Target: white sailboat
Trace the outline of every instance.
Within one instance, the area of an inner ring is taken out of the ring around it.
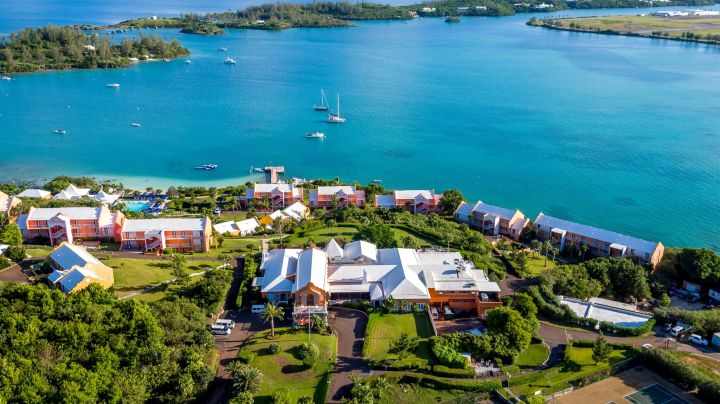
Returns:
[[[346,118],[341,117],[340,110],[340,102],[339,93],[337,96],[337,113],[335,114],[329,114],[327,120],[328,123],[344,123],[346,120]]]
[[[321,102],[320,106],[316,105],[313,106],[314,110],[319,111],[325,111],[329,109],[329,107],[323,89],[321,89]]]

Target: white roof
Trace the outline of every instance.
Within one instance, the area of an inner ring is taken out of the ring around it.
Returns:
[[[243,233],[250,232],[248,231],[253,231],[257,228],[260,227],[260,224],[256,218],[249,218],[251,219],[246,219],[235,223],[236,227]]]
[[[64,270],[69,270],[76,266],[83,267],[88,263],[101,264],[99,260],[92,255],[84,248],[80,246],[64,243],[48,255]]]
[[[156,231],[160,230],[165,231],[197,231],[204,230],[207,218],[163,218],[159,219],[129,219],[125,221],[122,230],[123,232],[152,231]]]
[[[278,189],[277,190],[283,193],[287,193],[292,192],[295,194],[292,184],[281,183],[271,184],[258,183],[253,186],[248,188],[246,192],[246,198],[254,198],[255,193],[270,193],[274,190]]]
[[[341,246],[332,238],[327,244],[324,250],[327,254],[328,258],[332,260],[332,259],[343,258],[343,250]]]
[[[28,214],[28,220],[47,220],[59,214],[66,216],[71,219],[76,220],[85,220],[92,219],[96,220],[100,217],[101,209],[104,208],[86,207],[74,207],[52,208],[36,208],[32,207]]]
[[[107,193],[102,190],[101,190],[96,194],[89,197],[94,200],[99,201],[105,204],[112,204],[116,202],[120,197],[120,195],[112,194]]]
[[[283,210],[282,213],[287,216],[299,222],[303,220],[307,213],[308,209],[306,206],[299,201],[297,201]]]
[[[372,285],[367,283],[363,284],[334,284],[329,286],[329,291],[332,293],[369,293],[371,289]]]
[[[261,292],[265,293],[272,292],[292,292],[294,283],[286,278],[296,273],[298,256],[302,250],[298,249],[276,249],[269,252],[264,258],[260,268],[264,272],[262,279]]]
[[[478,201],[471,211],[476,212],[482,212],[486,214],[498,217],[506,220],[510,220],[515,214],[517,210],[512,210],[488,204],[481,201]]]
[[[401,199],[414,199],[418,196],[422,196],[424,198],[428,200],[433,200],[435,195],[433,191],[429,190],[396,190],[394,192],[396,198]]]
[[[328,281],[336,283],[343,283],[372,282],[378,282],[392,270],[396,265],[369,264],[365,265],[347,264],[335,266],[330,265],[328,272]]]
[[[67,188],[54,196],[53,199],[60,200],[71,200],[80,198],[89,194],[89,189],[78,188],[72,184],[69,184]]]
[[[376,261],[378,260],[378,252],[377,247],[373,244],[362,240],[358,240],[347,244],[344,247],[344,259],[349,260],[355,260],[359,259],[363,257]]]
[[[327,277],[327,256],[324,251],[314,248],[310,248],[300,253],[298,257],[297,266],[297,272],[295,286],[295,290],[303,289],[309,282],[317,287],[327,291],[328,290]]]
[[[399,264],[395,266],[382,280],[383,289],[385,290],[385,294],[391,296],[395,299],[426,299],[430,297],[427,289],[419,277],[417,273],[410,269],[408,265]]]
[[[535,222],[535,226],[541,226],[553,229],[562,229],[576,234],[610,243],[622,244],[630,249],[634,249],[637,256],[637,252],[644,252],[650,254],[654,252],[659,243],[644,240],[606,230],[572,222],[545,215],[540,213]]]
[[[338,193],[342,191],[346,194],[350,195],[356,192],[356,188],[353,186],[319,186],[317,190],[319,195],[333,195]]]
[[[231,233],[239,231],[238,227],[234,221],[229,221],[221,223],[215,224],[214,223],[213,227],[218,233],[222,234],[227,233]]]
[[[277,210],[268,215],[273,220],[280,218],[281,219],[285,219],[285,217],[282,212],[283,211]]]
[[[465,202],[462,202],[458,208],[456,209],[455,214],[457,216],[463,217],[464,216],[468,216],[472,213],[473,209],[473,206]]]
[[[38,189],[27,189],[25,190],[16,196],[23,198],[32,198],[43,199],[47,198],[52,194],[49,192],[44,190]]]
[[[376,195],[375,198],[375,203],[376,207],[394,207],[395,203],[395,199],[393,195]]]

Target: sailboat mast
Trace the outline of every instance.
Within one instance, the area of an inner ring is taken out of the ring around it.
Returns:
[[[339,94],[337,94],[337,116],[340,117],[340,101]]]

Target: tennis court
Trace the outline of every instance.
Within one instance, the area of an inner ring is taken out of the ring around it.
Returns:
[[[637,404],[687,404],[686,402],[675,395],[659,384],[653,384],[626,396],[625,397],[629,402]]]

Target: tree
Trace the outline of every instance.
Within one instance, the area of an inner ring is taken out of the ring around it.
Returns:
[[[608,359],[613,349],[607,342],[601,333],[596,339],[593,346],[592,351],[592,358],[595,362],[596,365],[600,362],[606,362]]]
[[[6,224],[0,228],[0,243],[12,245],[21,245],[23,240],[22,239],[22,234],[17,224],[11,222]]]
[[[530,241],[530,246],[534,253],[533,255],[536,256],[536,253],[540,253],[539,252],[542,247],[542,243],[538,240],[534,239]]]
[[[236,360],[229,364],[228,369],[233,381],[233,388],[237,395],[238,394],[249,392],[252,393],[259,391],[263,375],[260,370]]]
[[[274,218],[272,222],[272,226],[275,231],[278,235],[282,236],[284,223],[284,218],[281,216]]]
[[[661,303],[660,303],[662,307],[670,307],[671,303],[671,299],[666,292],[661,295],[660,301],[661,299]]]
[[[402,238],[402,246],[405,248],[417,249],[419,246],[415,238],[409,235]]]
[[[190,278],[185,266],[186,264],[186,260],[185,256],[179,254],[175,254],[172,256],[171,267],[171,274],[176,277],[175,282],[181,285],[185,285],[189,282]]]
[[[580,252],[582,260],[584,261],[588,250],[589,250],[589,248],[586,243],[585,245],[583,242],[580,247]]]
[[[327,219],[325,222],[326,226],[329,227],[331,236],[333,236],[335,235],[334,228],[335,226],[336,228],[337,224],[336,220],[332,219]]]
[[[12,265],[12,263],[9,259],[2,255],[0,255],[0,270],[4,269]]]
[[[275,335],[275,327],[274,323],[275,319],[283,320],[284,316],[284,312],[282,308],[276,305],[272,301],[265,304],[264,311],[260,313],[260,318],[265,322],[269,322],[271,326],[271,335],[274,339]]]
[[[403,331],[397,339],[391,341],[389,351],[398,355],[398,359],[401,360],[409,353],[414,352],[417,347],[420,339],[416,336],[410,336],[409,333]]]
[[[553,246],[550,240],[545,240],[542,244],[542,251],[545,258],[544,262],[544,266],[547,266],[547,261],[548,255],[553,247]]]
[[[537,331],[538,324],[537,319],[533,318],[526,319],[517,311],[505,306],[500,306],[487,311],[484,323],[488,330],[486,335],[490,342],[493,352],[500,356],[513,360],[529,346],[531,338]]]
[[[461,191],[455,189],[451,189],[445,191],[439,202],[438,207],[444,214],[448,215],[452,215],[462,202],[464,202],[464,198]]]
[[[20,245],[10,245],[5,252],[5,255],[10,259],[18,262],[24,260],[26,257],[26,253],[25,249]]]
[[[397,247],[397,242],[392,228],[385,224],[379,223],[373,223],[375,224],[364,225],[359,227],[355,237],[356,240],[364,240],[375,244],[380,248],[390,248]]]
[[[529,295],[525,293],[516,293],[513,299],[511,308],[519,312],[524,318],[535,317],[537,313],[538,309],[534,302],[533,298]]]

